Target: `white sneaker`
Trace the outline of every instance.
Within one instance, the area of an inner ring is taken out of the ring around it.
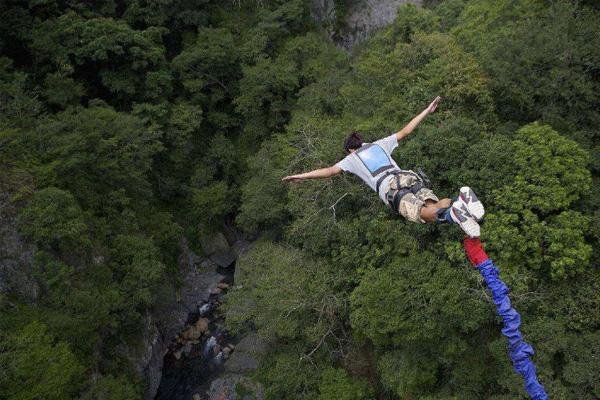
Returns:
[[[463,230],[470,238],[475,238],[480,236],[480,227],[476,219],[472,216],[464,203],[460,199],[455,201],[452,205],[450,212],[452,218]]]
[[[470,187],[461,187],[457,201],[458,201],[465,205],[467,212],[474,218],[478,221],[481,220],[485,213],[483,205],[478,199],[476,195]]]

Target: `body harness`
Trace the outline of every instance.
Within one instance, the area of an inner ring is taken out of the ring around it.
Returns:
[[[386,195],[388,203],[392,209],[394,213],[398,214],[399,213],[398,209],[401,199],[408,194],[411,193],[415,194],[423,188],[430,188],[431,183],[429,179],[421,169],[417,169],[417,172],[402,170],[398,170],[388,171],[377,180],[376,187],[376,192],[379,193],[380,186],[386,178],[393,175],[396,181],[398,190],[392,195],[391,189]],[[415,176],[417,179],[415,183],[410,186],[401,187],[400,182],[400,175],[404,175],[403,174]]]

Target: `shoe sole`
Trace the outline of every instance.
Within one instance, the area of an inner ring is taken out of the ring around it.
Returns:
[[[485,213],[483,205],[478,199],[476,195],[470,187],[461,187],[459,196],[461,200],[466,206],[470,214],[478,221],[482,219]]]
[[[467,235],[472,238],[480,237],[480,227],[476,220],[473,218],[467,210],[461,210],[455,206],[451,206],[451,213],[453,218]]]

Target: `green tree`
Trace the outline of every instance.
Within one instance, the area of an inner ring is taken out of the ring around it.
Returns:
[[[244,66],[243,71],[243,77],[240,82],[239,94],[235,99],[236,110],[244,117],[244,131],[253,139],[261,139],[269,136],[274,132],[280,131],[289,120],[291,111],[295,103],[298,90],[314,82],[326,71],[330,71],[334,68],[344,68],[344,57],[330,45],[322,42],[316,34],[309,34],[305,36],[290,39],[284,44],[280,53],[277,57],[260,57],[254,65]]]
[[[218,181],[202,188],[192,190],[191,210],[190,214],[201,223],[211,227],[218,226],[219,222],[228,214],[232,211],[234,196],[224,181]]]
[[[319,387],[319,400],[362,400],[372,398],[373,392],[366,382],[359,380],[354,380],[342,369],[327,368],[323,373]]]
[[[235,43],[236,39],[230,31],[224,28],[203,28],[199,32],[195,43],[185,48],[178,56],[173,59],[172,64],[187,95],[192,103],[202,106],[204,117],[210,128],[222,130],[237,126],[239,122],[232,110],[231,101],[238,91],[237,85],[241,75],[241,69],[239,55]]]
[[[39,299],[33,312],[48,328],[49,332],[58,339],[69,344],[82,364],[95,366],[101,362],[100,355],[96,352],[104,345],[110,347],[108,340],[111,332],[118,331],[120,327],[119,314],[124,302],[117,285],[112,278],[112,272],[105,266],[96,262],[92,265],[80,265],[76,268],[57,259],[48,253],[38,252],[34,260],[35,277],[40,287]],[[81,264],[81,259],[74,260]]]
[[[4,100],[0,104],[0,129],[13,128],[31,128],[36,122],[36,118],[43,112],[43,104],[35,96],[28,84],[28,74],[13,67],[13,60],[0,56],[0,94]]]
[[[140,235],[119,235],[113,240],[110,264],[125,302],[126,311],[132,312],[142,310],[153,305],[157,289],[163,277],[165,266],[160,260],[158,250],[149,239]]]
[[[74,250],[79,253],[83,253],[89,247],[88,228],[85,222],[84,214],[71,193],[54,187],[48,187],[35,193],[26,207],[21,211],[20,220],[21,233],[32,240],[42,248],[65,251]]]
[[[228,298],[228,323],[236,330],[242,330],[245,322],[251,320],[263,337],[271,339],[296,339],[316,344],[322,339],[335,334],[336,327],[345,311],[345,303],[337,294],[336,289],[342,282],[339,271],[329,269],[322,262],[305,258],[299,250],[263,241],[240,262],[239,272],[235,276],[241,289],[232,291]]]
[[[494,94],[494,100],[501,118],[522,123],[540,120],[551,125],[560,131],[588,144],[596,143],[597,134],[593,127],[598,121],[599,98],[598,82],[595,78],[600,55],[598,51],[600,32],[599,14],[591,8],[570,2],[557,2],[546,5],[542,2],[530,0],[490,2],[484,0],[470,2],[461,15],[459,23],[453,32],[465,46],[475,54],[480,61],[482,67],[490,77],[490,87]]]
[[[267,389],[267,398],[316,398],[322,366],[327,364],[328,354],[339,352],[343,342],[349,340],[345,337],[343,323],[347,310],[347,304],[340,290],[344,282],[342,271],[329,267],[321,261],[305,257],[300,250],[262,240],[253,250],[240,260],[236,268],[236,289],[227,294],[226,323],[235,332],[244,332],[249,325],[254,326],[259,335],[276,350],[265,362],[266,366],[259,374]]]
[[[69,400],[78,390],[84,377],[84,370],[70,350],[68,345],[62,342],[56,343],[52,337],[46,332],[46,327],[41,323],[34,321],[16,333],[3,337],[0,347],[0,364],[2,368],[0,374],[0,397],[18,400],[32,400],[42,398],[52,400]]]
[[[190,1],[170,0],[165,0],[158,2],[143,0],[131,0],[127,2],[127,8],[122,17],[133,27],[145,28],[151,26],[164,26],[170,28],[170,34],[174,36],[180,35],[200,26],[206,25],[210,17],[214,17],[210,12],[208,0],[194,0]]]
[[[166,67],[165,50],[162,43],[162,35],[166,32],[163,28],[152,27],[142,31],[134,30],[123,21],[110,18],[96,18],[86,19],[74,12],[68,12],[55,19],[48,19],[36,26],[32,34],[31,51],[36,62],[49,72],[72,76],[75,80],[84,82],[87,95],[92,98],[100,97],[112,104],[118,105],[129,104],[135,100],[154,100],[165,97],[171,90],[171,73]]]
[[[573,141],[563,137],[547,125],[531,124],[520,129],[513,140],[514,160],[513,182],[494,190],[491,204],[494,208],[487,219],[484,236],[488,240],[498,262],[512,273],[523,270],[523,265],[536,271],[541,269],[555,279],[559,279],[574,275],[587,267],[591,256],[591,246],[585,242],[585,235],[590,221],[589,217],[571,209],[574,202],[589,193],[591,182],[591,175],[587,167],[589,156]]]
[[[75,81],[74,79],[63,72],[55,72],[47,75],[44,82],[44,86],[46,87],[44,94],[49,104],[64,108],[69,105],[78,105],[82,96],[84,95],[84,90],[83,85]]]
[[[438,341],[450,338],[457,332],[468,333],[474,331],[486,321],[488,314],[478,299],[468,295],[468,280],[464,270],[450,268],[446,261],[440,260],[432,253],[425,252],[418,255],[396,259],[379,269],[368,271],[354,290],[350,298],[352,307],[351,322],[356,332],[371,338],[376,345],[400,345],[409,346],[412,341]]]
[[[382,376],[382,381],[385,386],[400,398],[405,397],[420,397],[436,386],[439,365],[433,357],[428,357],[421,351],[411,351],[407,349],[405,351],[383,354],[379,359],[378,366]]]
[[[101,376],[93,382],[89,389],[86,390],[81,398],[83,400],[135,400],[140,398],[140,393],[124,376],[116,377],[110,375],[105,376]]]
[[[59,114],[39,127],[36,133],[28,137],[33,151],[37,152],[35,145],[43,146],[44,152],[36,155],[40,158],[41,162],[37,170],[40,182],[45,185],[53,185],[70,191],[85,209],[92,209],[98,212],[111,207],[111,196],[115,202],[125,202],[132,198],[145,203],[151,195],[150,186],[147,174],[151,167],[152,157],[163,148],[155,133],[146,129],[141,120],[128,114],[120,113],[108,107],[99,105],[86,108],[74,108]]]

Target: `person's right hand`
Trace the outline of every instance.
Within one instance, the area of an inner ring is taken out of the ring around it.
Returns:
[[[297,182],[303,180],[303,178],[302,178],[297,175],[290,175],[292,176],[287,176],[282,178],[282,181],[285,182]]]

